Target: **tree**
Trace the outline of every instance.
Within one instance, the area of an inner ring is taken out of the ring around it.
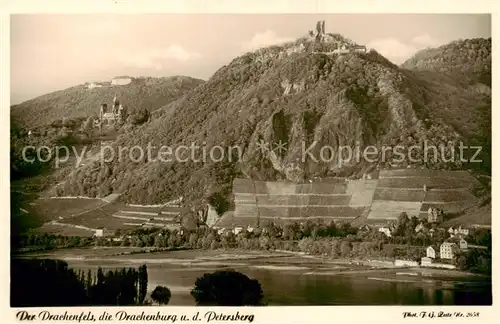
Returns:
[[[146,264],[143,265],[139,267],[138,280],[139,287],[138,296],[138,303],[142,305],[146,297],[148,280],[147,268]]]
[[[98,267],[97,274],[97,284],[101,284],[104,280],[104,275],[103,271],[101,267]]]
[[[398,218],[396,230],[396,235],[404,235],[410,220],[406,212],[402,212]]]
[[[86,302],[86,295],[84,282],[82,282],[75,271],[69,268],[68,264],[64,261],[59,260],[35,259],[32,260],[14,259],[11,262],[11,307],[38,307],[61,306],[69,306],[84,305]]]
[[[92,117],[88,117],[86,121],[82,124],[82,131],[87,134],[88,138],[91,139],[92,137],[93,124],[94,122]]]
[[[191,294],[195,299],[198,306],[255,306],[262,305],[263,293],[260,283],[256,280],[248,278],[246,275],[232,270],[221,270],[210,274],[207,273],[197,279],[193,288]]]
[[[342,257],[346,257],[350,254],[351,250],[351,245],[349,241],[342,241],[340,247],[340,252]]]
[[[171,292],[167,287],[161,286],[156,286],[151,295],[152,300],[156,302],[160,305],[167,305],[171,297]]]
[[[463,255],[457,259],[457,265],[460,270],[465,270],[467,267],[467,258]]]

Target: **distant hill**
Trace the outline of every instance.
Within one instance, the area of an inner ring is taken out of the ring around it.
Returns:
[[[458,217],[449,220],[444,223],[443,222],[443,226],[456,226],[464,224],[480,226],[492,226],[492,213],[491,204],[487,204],[487,205],[469,210],[462,215]]]
[[[141,109],[155,110],[181,97],[205,81],[183,76],[160,78],[134,78],[130,84],[113,86],[108,84],[102,87],[89,89],[85,84],[47,94],[11,107],[11,122],[22,127],[29,128],[44,125],[63,118],[85,117],[99,114],[100,105],[104,103],[111,105],[115,94],[122,104],[131,112],[137,111]]]
[[[407,147],[424,143],[437,145],[462,141],[485,146],[485,165],[470,166],[438,160],[420,166],[437,169],[478,167],[488,169],[491,122],[491,90],[487,84],[480,86],[472,82],[465,83],[456,73],[443,73],[456,70],[461,62],[468,62],[466,53],[459,57],[450,56],[451,63],[430,64],[440,51],[448,52],[448,48],[468,48],[479,42],[481,58],[491,56],[491,41],[466,40],[458,47],[452,43],[432,52],[420,53],[400,68],[375,51],[339,54],[334,51],[345,46],[350,49],[357,44],[339,35],[331,35],[322,41],[308,37],[280,46],[273,46],[240,56],[221,68],[206,82],[195,88],[189,95],[165,105],[155,119],[116,141],[115,145],[130,147],[138,145],[146,149],[148,142],[157,147],[207,143],[207,147],[240,145],[243,149],[242,161],[202,162],[175,162],[115,160],[105,165],[94,164],[83,167],[64,180],[57,193],[61,195],[104,195],[114,192],[122,192],[122,198],[132,203],[159,203],[183,196],[193,203],[208,201],[221,212],[231,208],[231,182],[236,177],[270,180],[304,181],[316,177],[337,176],[358,177],[378,165],[354,162],[340,167],[331,163],[317,163],[308,157],[305,161],[298,160],[302,144],[310,145],[314,141],[337,149],[341,146],[400,145]],[[256,143],[261,140],[268,143],[286,142],[283,152],[260,154]],[[391,157],[378,164],[379,168],[406,167],[411,163],[407,160],[397,163]],[[476,78],[476,61],[472,60],[472,68],[461,71],[472,79]],[[338,154],[331,158],[337,162]],[[318,156],[318,150],[313,150],[313,154]]]
[[[481,83],[491,87],[491,38],[486,39],[482,38],[476,38],[474,39],[458,40],[436,48],[425,49],[419,52],[402,64],[403,68],[422,71],[431,71],[438,72],[462,78],[471,83]]]

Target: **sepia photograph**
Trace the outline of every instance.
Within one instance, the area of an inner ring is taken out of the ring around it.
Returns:
[[[476,306],[493,305],[492,270],[492,14],[470,13],[341,13],[265,14],[111,13],[10,14],[10,307],[27,309],[31,307],[139,306]],[[203,314],[208,322],[235,320],[253,322],[253,315],[241,315]],[[118,310],[112,313],[116,320],[149,319]],[[48,312],[37,315],[42,320],[61,320]],[[176,318],[158,313],[156,320],[176,322]],[[30,319],[27,312],[19,318]]]

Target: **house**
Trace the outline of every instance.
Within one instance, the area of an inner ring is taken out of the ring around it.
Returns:
[[[105,113],[102,115],[102,119],[103,121],[112,122],[115,120],[115,114],[111,113],[113,112],[107,112],[109,113]]]
[[[415,232],[418,233],[424,230],[425,229],[425,225],[424,227],[423,223],[419,223],[415,228]]]
[[[366,232],[370,232],[371,230],[370,226],[368,225],[363,225],[358,229],[361,231]]]
[[[132,82],[132,78],[128,76],[120,76],[116,77],[111,80],[111,84],[114,85],[126,85],[131,83]]]
[[[389,228],[385,227],[381,227],[379,228],[379,232],[380,232],[384,233],[387,237],[391,237],[392,236],[391,231]]]
[[[97,230],[96,228],[95,235],[97,237],[103,237],[104,235],[104,229],[102,228],[98,228]]]
[[[421,260],[421,266],[428,266],[432,264],[433,260],[432,258],[428,257],[422,257]]]
[[[468,244],[466,240],[465,239],[461,239],[459,242],[459,248],[462,250],[464,250],[468,249]]]
[[[443,259],[453,260],[458,249],[457,245],[455,243],[449,242],[445,242],[441,244],[440,249],[440,258]]]
[[[426,253],[426,257],[434,259],[436,258],[436,250],[433,246],[429,246],[428,248],[427,246]]]
[[[233,233],[237,235],[238,234],[243,231],[243,227],[239,226],[238,226],[233,229]]]
[[[456,234],[461,234],[465,236],[468,236],[470,234],[470,230],[467,228],[463,227],[460,225],[457,231],[458,233]]]
[[[432,207],[429,207],[428,211],[428,215],[427,217],[428,223],[439,223],[443,221],[443,213],[440,209]]]
[[[101,88],[102,86],[102,84],[97,83],[93,82],[89,84],[87,84],[87,88],[90,89],[97,88]]]
[[[353,49],[354,52],[362,53],[366,53],[367,52],[366,47],[367,46],[354,46]]]
[[[449,233],[451,238],[455,237],[456,236],[460,237],[464,237],[469,235],[470,231],[468,228],[463,228],[460,226],[457,228],[450,227],[448,230],[448,234]]]

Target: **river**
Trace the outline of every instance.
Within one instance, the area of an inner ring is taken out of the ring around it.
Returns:
[[[145,262],[148,266],[148,291],[159,285],[167,286],[173,292],[169,305],[184,306],[194,305],[194,300],[189,294],[197,277],[218,269],[229,268],[239,271],[260,282],[268,305],[492,305],[492,291],[491,278],[468,276],[450,276],[450,271],[439,274],[426,275],[418,269],[399,269],[379,270],[366,267],[338,264],[314,258],[277,254],[247,253],[219,253],[212,251],[184,251],[138,254],[114,256],[105,255],[89,258],[70,251],[59,252],[45,253],[45,257],[65,259],[73,269],[95,270],[100,266],[105,269],[111,269],[125,267],[136,267]]]

